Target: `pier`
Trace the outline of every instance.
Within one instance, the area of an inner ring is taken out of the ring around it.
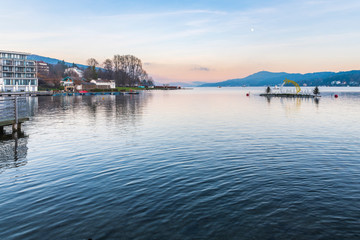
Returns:
[[[8,126],[12,126],[12,130],[13,134],[15,134],[21,132],[21,124],[28,120],[29,120],[29,112],[27,102],[25,97],[21,97],[15,96],[16,97],[6,98],[0,99],[0,135],[4,135],[5,133],[4,127]]]
[[[264,94],[260,94],[260,96],[271,97],[279,97],[296,98],[313,98],[318,97],[312,94],[304,94],[288,93],[262,93]]]
[[[55,93],[51,96],[87,96],[104,95],[130,95],[134,94],[137,95],[140,93],[137,91],[133,91],[131,92],[87,92],[85,93],[73,92]]]
[[[53,92],[51,91],[37,91],[35,92],[0,92],[0,97],[7,97],[24,96],[22,97],[31,96],[52,96],[53,94]]]

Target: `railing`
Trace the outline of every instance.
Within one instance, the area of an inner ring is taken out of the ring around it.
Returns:
[[[13,66],[14,65],[13,62],[3,62],[3,65],[8,66]]]
[[[12,98],[8,98],[0,99],[0,124],[4,122],[9,122],[13,121],[13,123],[19,123],[20,120],[25,119],[29,117],[29,106],[28,106],[26,97],[14,97]]]

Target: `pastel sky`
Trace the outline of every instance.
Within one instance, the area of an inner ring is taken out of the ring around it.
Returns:
[[[81,1],[69,0],[58,1],[48,0],[0,0],[0,49],[29,52],[40,55],[62,59],[69,62],[85,63],[88,58],[95,57],[100,63],[116,54],[132,54],[142,59],[145,69],[159,82],[180,82],[200,81],[213,82],[246,76],[261,70],[294,72],[337,71],[360,69],[360,1],[356,0],[276,0],[272,1],[268,0],[225,0],[221,1],[207,0],[146,1],[140,0],[124,1],[113,0]]]

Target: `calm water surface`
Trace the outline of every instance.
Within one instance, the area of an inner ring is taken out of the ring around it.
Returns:
[[[24,134],[18,141],[4,137],[0,142],[0,239],[228,239],[360,239],[360,91],[356,88],[322,88],[323,96],[318,102],[311,99],[267,99],[257,95],[263,88],[248,89],[244,88],[199,89],[175,91],[149,91],[136,96],[47,97],[31,98],[33,117],[23,126]],[[338,99],[333,98],[334,93],[341,95]],[[250,91],[250,97],[245,96]]]

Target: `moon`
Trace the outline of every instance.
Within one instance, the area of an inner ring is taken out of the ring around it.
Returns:
[[[253,28],[250,29],[252,33],[253,32],[256,30]]]

